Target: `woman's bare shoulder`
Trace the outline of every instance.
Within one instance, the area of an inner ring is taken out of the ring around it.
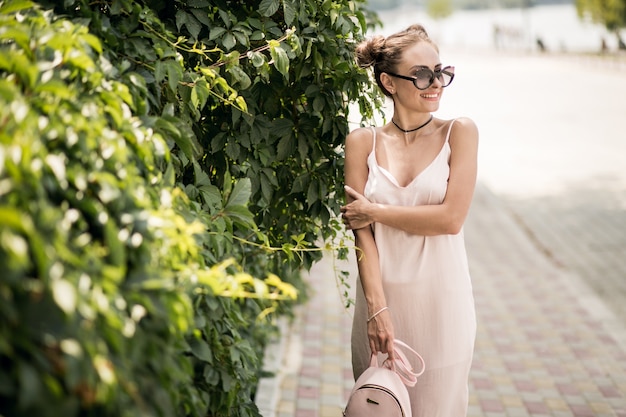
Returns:
[[[471,118],[467,117],[458,117],[453,120],[454,124],[453,125],[453,129],[457,131],[465,132],[470,133],[474,132],[478,133],[478,129],[476,124]]]
[[[363,141],[368,139],[371,140],[373,135],[372,131],[373,127],[361,127],[356,129],[355,129],[350,132],[347,137],[347,139],[354,140],[359,140]]]
[[[371,149],[373,141],[373,135],[372,128],[366,127],[362,127],[354,130],[349,133],[346,138],[346,146],[351,148],[366,149]]]
[[[458,117],[451,121],[452,124],[450,134],[450,139],[451,143],[459,141],[477,143],[479,134],[478,129],[476,124],[471,118],[465,117]]]

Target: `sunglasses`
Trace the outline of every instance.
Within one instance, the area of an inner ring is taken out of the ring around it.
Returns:
[[[448,66],[434,71],[429,68],[425,67],[418,69],[413,77],[406,76],[393,73],[387,72],[388,75],[407,80],[412,81],[415,87],[420,90],[426,90],[431,86],[436,78],[442,83],[442,87],[448,87],[454,78],[454,74],[455,66]]]

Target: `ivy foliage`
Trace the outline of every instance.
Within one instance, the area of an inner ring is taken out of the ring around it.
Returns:
[[[214,245],[216,260],[234,252],[240,252],[255,272],[270,270],[300,286],[297,278],[300,268],[309,266],[321,256],[319,250],[300,251],[297,257],[291,249],[304,249],[312,243],[335,235],[340,227],[333,220],[342,195],[343,158],[341,147],[349,129],[348,116],[351,102],[361,113],[353,117],[355,123],[370,118],[378,102],[367,74],[356,67],[353,57],[354,47],[376,16],[363,9],[361,0],[240,0],[144,1],[140,3],[128,0],[107,1],[67,0],[55,11],[88,23],[91,32],[105,42],[108,55],[122,77],[139,74],[146,84],[130,87],[133,95],[146,95],[147,113],[160,116],[159,132],[171,140],[176,178],[190,197],[210,213],[216,211],[216,189],[228,191],[234,179],[249,178],[251,193],[249,208],[265,241],[251,232],[238,233],[226,223],[220,232],[256,242],[261,246],[243,245],[216,237]],[[268,253],[267,246],[288,250]],[[229,213],[231,218],[237,219],[237,213]]]
[[[364,118],[370,117],[379,102],[366,75],[353,65],[352,50],[374,17],[362,9],[359,0],[166,1],[92,0],[40,1],[0,1],[0,363],[0,411],[1,415],[257,416],[253,395],[261,367],[262,351],[271,327],[263,318],[276,310],[284,312],[297,291],[278,276],[303,290],[298,271],[321,257],[315,243],[336,235],[340,227],[333,218],[341,197],[342,142],[348,130],[349,105],[355,102]]]
[[[212,406],[218,411],[243,397],[241,408],[251,408],[251,394],[260,364],[259,353],[251,347],[265,337],[247,321],[273,305],[265,300],[294,298],[295,290],[272,274],[265,282],[254,278],[232,260],[212,264],[206,254],[212,249],[211,218],[176,185],[168,143],[156,131],[161,119],[137,116],[146,99],[118,80],[115,68],[102,56],[102,43],[85,28],[36,9],[28,2],[0,5],[0,266],[0,414],[6,416],[33,415],[43,416],[102,415],[130,416],[153,415],[206,415]],[[220,210],[212,215],[229,219],[229,211],[238,213],[238,223],[254,224],[246,206],[250,193],[249,180],[238,181],[226,196],[218,192]],[[143,78],[128,73],[126,81],[142,88]]]

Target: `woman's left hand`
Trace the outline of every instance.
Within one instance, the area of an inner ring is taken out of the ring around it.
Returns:
[[[373,205],[367,198],[350,187],[345,185],[345,190],[348,196],[352,197],[354,201],[340,208],[343,221],[347,228],[354,230],[363,228],[369,226],[373,221],[370,213]]]

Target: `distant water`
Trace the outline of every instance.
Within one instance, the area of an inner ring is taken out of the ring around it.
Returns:
[[[617,50],[617,41],[614,35],[609,33],[603,26],[579,19],[574,4],[559,4],[536,6],[526,9],[457,10],[447,18],[436,21],[430,18],[422,8],[415,6],[405,6],[395,9],[379,11],[378,13],[385,26],[376,32],[390,33],[404,28],[414,23],[422,23],[440,46],[472,49],[479,48],[492,49],[497,46],[502,49],[539,50],[537,39],[541,39],[546,49],[552,52],[596,52],[600,50],[603,38],[609,50]],[[495,27],[500,27],[497,37]]]

